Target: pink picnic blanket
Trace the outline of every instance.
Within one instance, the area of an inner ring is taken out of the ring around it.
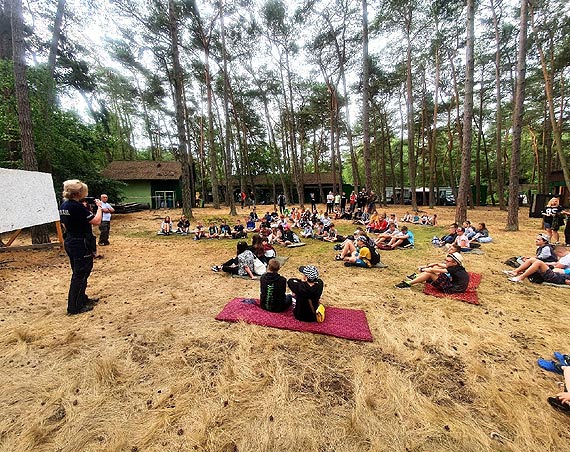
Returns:
[[[468,286],[467,290],[463,293],[452,293],[450,294],[442,292],[437,289],[430,284],[426,282],[424,289],[424,293],[430,295],[437,297],[442,297],[451,298],[466,302],[472,304],[478,305],[480,304],[476,290],[480,283],[483,276],[480,274],[469,272],[470,277]]]
[[[233,298],[216,317],[216,320],[233,322],[242,320],[248,323],[283,329],[329,335],[341,338],[365,341],[374,341],[370,331],[365,312],[361,310],[348,309],[331,307],[326,306],[326,314],[324,323],[310,322],[303,322],[294,318],[292,308],[280,313],[275,313],[263,310],[259,306],[259,300],[255,300],[243,298]]]

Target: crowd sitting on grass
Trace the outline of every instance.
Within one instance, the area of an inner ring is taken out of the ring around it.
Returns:
[[[406,222],[414,224],[430,226],[437,226],[437,213],[430,217],[426,212],[421,211],[417,211],[412,214],[408,212],[399,220],[402,222]]]

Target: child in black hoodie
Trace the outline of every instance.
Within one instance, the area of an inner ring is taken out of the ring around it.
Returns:
[[[260,281],[260,307],[265,310],[273,312],[281,312],[291,307],[292,299],[291,295],[286,295],[287,280],[278,273],[280,269],[280,262],[272,258],[268,264],[266,273],[261,276]]]

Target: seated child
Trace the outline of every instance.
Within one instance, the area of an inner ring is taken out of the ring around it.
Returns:
[[[283,276],[278,273],[280,269],[280,263],[275,259],[271,259],[268,264],[266,273],[261,276],[260,281],[260,307],[265,310],[272,312],[281,312],[286,310],[292,305],[292,296],[286,294],[287,280]]]
[[[246,231],[249,232],[257,232],[259,231],[257,227],[256,229],[256,224],[254,219],[251,216],[246,219]]]
[[[219,238],[220,238],[219,228],[212,222],[209,227],[207,232],[206,237],[210,239]]]
[[[194,233],[194,240],[198,240],[205,237],[206,232],[204,227],[201,221],[198,221],[195,228]]]
[[[445,262],[445,266],[440,265],[425,268],[419,275],[413,274],[412,280],[404,280],[394,286],[401,289],[408,289],[413,285],[426,282],[430,284],[440,291],[447,293],[462,293],[466,291],[469,283],[469,275],[464,266],[463,256],[459,253],[455,252],[447,255]]]
[[[288,280],[287,284],[292,292],[296,302],[293,312],[296,319],[301,321],[312,322],[316,322],[316,311],[320,304],[320,300],[324,287],[324,283],[319,277],[319,273],[317,267],[311,265],[299,267],[299,270],[303,275],[302,279],[292,278]]]
[[[463,228],[459,227],[455,229],[457,235],[454,241],[455,244],[459,247],[461,252],[467,252],[471,251],[469,239],[467,237]],[[449,246],[446,247],[449,248]]]
[[[338,232],[333,223],[332,222],[328,231],[327,231],[323,237],[323,240],[329,242],[333,243],[338,241]]]
[[[246,232],[244,227],[240,220],[238,219],[235,224],[231,233],[232,238],[234,239],[238,239],[247,237],[247,232]]]
[[[399,233],[396,223],[389,223],[388,229],[385,232],[378,234],[374,242],[375,242],[375,246],[379,247],[384,244],[388,242]]]
[[[387,246],[391,249],[394,249],[398,247],[407,247],[409,248],[414,246],[414,234],[409,230],[407,226],[402,226],[400,232],[394,235],[392,239],[389,241]]]
[[[437,247],[443,247],[450,244],[454,243],[457,236],[457,229],[458,225],[456,223],[452,223],[449,228],[448,234],[445,235],[440,238],[436,236],[432,238],[432,244]]]
[[[161,229],[158,234],[159,235],[170,235],[172,232],[172,222],[170,218],[170,216],[166,216],[161,224]]]
[[[570,284],[570,252],[564,245],[559,245],[554,248],[554,253],[558,260],[557,262],[553,262],[547,263],[537,258],[529,258],[520,266],[516,269],[511,271],[505,271],[506,275],[512,276],[508,279],[513,282],[520,282],[532,275],[539,275],[538,281],[532,282],[548,282],[556,284]]]
[[[474,242],[484,243],[492,242],[492,238],[490,237],[488,229],[486,227],[485,223],[482,222],[477,224],[479,225],[473,230],[472,234],[468,234],[468,238],[470,239],[470,243],[476,243]]]
[[[313,228],[310,223],[307,223],[304,227],[302,232],[300,233],[301,237],[306,238],[312,238],[313,236]]]
[[[189,233],[190,221],[184,216],[186,215],[182,215],[179,221],[178,221],[176,233],[186,235]]]
[[[222,238],[226,238],[231,237],[231,230],[229,226],[226,222],[227,221],[223,220],[221,226],[220,224],[219,233],[219,237]]]
[[[345,266],[354,266],[366,268],[372,268],[371,257],[371,252],[369,248],[370,245],[365,235],[359,235],[356,239],[356,250],[351,255],[344,258]]]

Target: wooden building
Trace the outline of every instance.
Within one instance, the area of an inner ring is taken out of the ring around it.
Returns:
[[[181,175],[181,167],[179,162],[173,161],[112,161],[102,172],[102,177],[123,182],[127,185],[123,190],[124,197],[122,202],[129,203],[134,202],[148,204],[152,208],[173,208],[180,204],[182,198],[180,181]]]

